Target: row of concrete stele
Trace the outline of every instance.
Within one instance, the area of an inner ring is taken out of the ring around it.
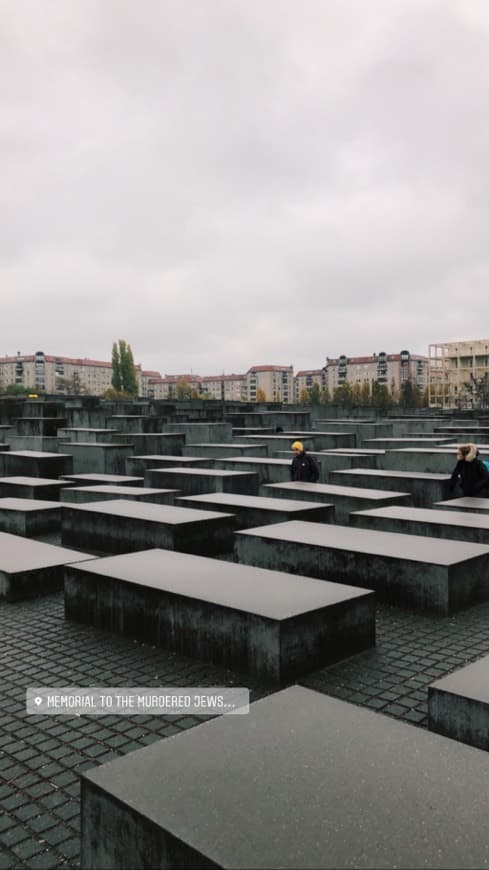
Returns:
[[[483,659],[429,687],[429,733],[292,684],[308,673],[375,645],[375,599],[443,618],[489,599],[489,499],[446,499],[459,432],[429,430],[424,419],[422,432],[407,428],[396,439],[389,423],[327,422],[319,430],[242,434],[237,439],[211,440],[212,423],[205,442],[187,444],[187,433],[173,433],[172,452],[137,456],[131,443],[104,442],[105,432],[63,443],[64,453],[6,450],[0,453],[1,596],[12,602],[64,588],[66,618],[136,638],[258,678],[275,692],[252,705],[248,716],[223,716],[82,775],[82,867],[91,867],[486,866],[489,847],[473,830],[484,830],[489,757],[472,747],[489,750],[488,660]],[[295,433],[317,457],[322,479],[316,484],[290,482],[290,443]],[[106,470],[116,454],[124,459],[123,474]],[[460,806],[471,806],[469,819],[460,814]]]

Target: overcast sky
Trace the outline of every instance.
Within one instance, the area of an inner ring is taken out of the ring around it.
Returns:
[[[256,364],[293,365],[295,370],[322,367],[327,356],[371,354],[378,351],[427,353],[430,342],[489,337],[489,2],[485,0],[0,0],[0,354],[44,352],[109,360],[113,341],[123,337],[131,344],[136,362],[164,373],[239,373]]]

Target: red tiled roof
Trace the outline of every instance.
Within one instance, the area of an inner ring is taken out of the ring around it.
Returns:
[[[255,372],[276,371],[292,371],[293,367],[291,366],[267,365],[260,365],[249,368],[247,373]]]

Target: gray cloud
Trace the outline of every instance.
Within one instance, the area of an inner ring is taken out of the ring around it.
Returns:
[[[488,169],[489,18],[484,0],[303,0],[144,0],[0,0],[0,280],[3,290],[1,354],[39,350],[108,359],[113,339],[125,337],[144,367],[171,373],[190,369],[205,374],[246,370],[250,365],[270,362],[302,368],[322,366],[326,356],[406,349],[426,353],[429,342],[484,337],[489,316]]]

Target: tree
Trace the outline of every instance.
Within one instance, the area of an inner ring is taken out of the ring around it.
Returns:
[[[489,379],[487,371],[482,377],[476,378],[471,372],[470,377],[470,381],[463,384],[464,387],[467,394],[472,397],[474,408],[484,409],[489,407]]]
[[[180,378],[177,382],[176,387],[176,400],[181,401],[188,400],[192,398],[192,389],[188,381],[184,378]]]
[[[329,390],[327,386],[324,386],[320,394],[320,404],[326,406],[330,404],[331,400]]]
[[[412,383],[411,380],[406,380],[401,386],[399,402],[399,406],[405,409],[420,408],[422,399],[420,391],[417,385]]]
[[[351,389],[352,407],[359,407],[362,403],[362,388],[360,383],[354,383]]]
[[[371,405],[378,410],[385,411],[392,407],[392,398],[388,389],[387,385],[378,383],[376,380],[372,384],[372,388]]]
[[[299,400],[301,404],[307,404],[310,402],[310,398],[308,390],[305,388],[303,388],[300,393]]]
[[[131,347],[125,340],[120,339],[118,343],[113,343],[112,354],[112,386],[116,392],[122,392],[126,393],[130,396],[137,396],[138,390],[136,371]]]
[[[311,404],[316,405],[320,403],[320,389],[319,384],[315,381],[307,390],[308,396],[308,400]]]
[[[365,381],[361,388],[361,406],[368,406],[370,403],[370,388],[369,383]]]
[[[22,395],[26,395],[32,392],[38,392],[33,388],[13,383],[8,385],[5,389],[5,395],[17,396]]]
[[[267,401],[265,392],[262,388],[258,388],[256,396],[256,402],[259,403],[265,402]]]
[[[350,409],[352,406],[352,389],[350,383],[347,381],[335,388],[333,396],[333,402],[339,404],[345,408]]]
[[[121,390],[120,358],[119,353],[118,347],[115,341],[112,348],[112,376],[111,383],[114,390],[118,392]]]

